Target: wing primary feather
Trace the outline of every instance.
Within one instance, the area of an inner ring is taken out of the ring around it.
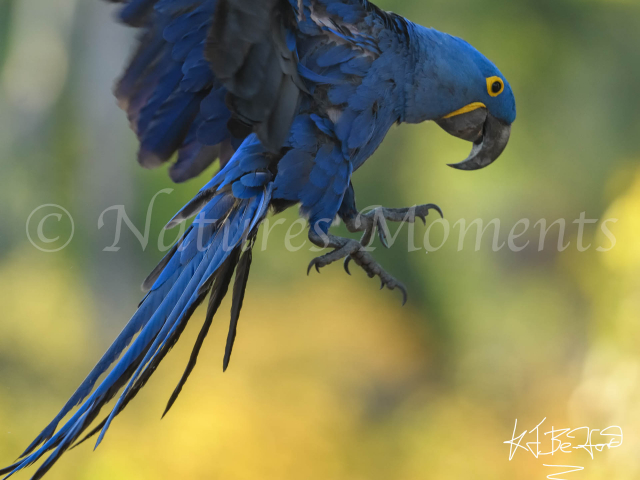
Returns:
[[[233,114],[227,125],[227,129],[236,136],[244,136],[251,132],[257,133],[262,144],[273,153],[280,152],[295,116],[300,91],[308,92],[298,72],[298,54],[290,48],[295,46],[295,42],[290,45],[287,41],[288,32],[296,23],[294,12],[290,3],[284,0],[218,0],[213,22],[205,44],[204,53],[216,77],[228,90],[226,105]],[[279,97],[284,87],[288,94],[283,98]],[[280,100],[287,102],[284,109],[279,106]],[[272,125],[272,118],[277,118],[279,125]]]
[[[290,119],[294,117],[299,103],[299,91],[292,78],[285,75],[281,84],[277,103],[270,116],[268,121],[260,125],[258,132],[258,136],[263,143],[272,142],[272,146],[284,144],[291,128],[290,123]]]

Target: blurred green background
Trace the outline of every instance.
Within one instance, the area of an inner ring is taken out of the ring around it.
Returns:
[[[586,470],[565,476],[569,479],[640,479],[640,13],[638,0],[385,0],[378,3],[418,22],[465,38],[495,62],[510,81],[517,97],[518,115],[508,151],[490,168],[470,174],[445,167],[466,157],[469,146],[428,125],[394,127],[377,153],[355,176],[359,205],[401,206],[429,202],[441,205],[449,222],[500,219],[502,242],[519,219],[530,219],[531,227],[517,243],[531,242],[522,252],[492,251],[490,231],[477,252],[472,229],[460,252],[456,227],[442,249],[425,255],[424,249],[407,253],[406,227],[392,250],[376,249],[375,256],[409,286],[410,302],[402,309],[398,292],[378,292],[377,283],[358,271],[350,278],[336,265],[306,278],[306,264],[315,255],[307,248],[291,253],[283,245],[286,228],[275,229],[266,252],[257,251],[231,367],[223,376],[221,366],[228,316],[219,314],[196,369],[172,412],[160,423],[163,408],[184,367],[204,312],[198,311],[182,339],[141,394],[117,420],[97,453],[88,444],[69,452],[47,476],[52,479],[401,479],[541,479],[557,471],[543,464],[584,466]],[[121,329],[141,298],[140,283],[162,255],[155,243],[162,226],[199,188],[206,178],[172,186],[164,169],[146,172],[135,163],[136,141],[110,92],[133,45],[135,32],[112,22],[113,7],[97,0],[0,0],[0,413],[0,464],[9,464],[54,415]],[[620,425],[625,435],[622,447],[596,454],[593,461],[584,451],[537,458],[521,449],[510,462],[508,441],[518,418],[518,432],[533,428],[546,416],[541,432],[561,427]],[[75,235],[68,247],[56,253],[43,253],[27,242],[25,220],[37,206],[49,203],[63,205],[75,219]],[[162,188],[174,188],[173,194],[157,196],[146,251],[125,227],[118,252],[103,251],[114,242],[115,212],[105,214],[105,228],[98,229],[99,214],[112,205],[124,205],[133,223],[142,231],[150,199]],[[566,221],[567,250],[558,252],[555,226],[543,250],[538,249],[539,230],[532,227],[539,219]],[[571,223],[583,213],[599,222],[584,227],[585,253],[577,250],[578,225]],[[600,226],[606,218],[617,243],[606,253],[595,248],[611,246]],[[414,234],[419,246],[427,229],[420,224]],[[293,208],[282,216],[290,223],[297,217]],[[441,224],[431,228],[436,246]]]

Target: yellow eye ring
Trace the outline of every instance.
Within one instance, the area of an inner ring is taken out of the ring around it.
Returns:
[[[501,78],[496,76],[493,76],[486,79],[487,84],[487,88],[488,94],[492,97],[496,97],[503,93],[504,89],[504,82]]]

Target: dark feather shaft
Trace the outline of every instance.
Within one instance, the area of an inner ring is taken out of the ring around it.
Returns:
[[[242,255],[237,267],[233,290],[233,294],[230,325],[228,334],[223,363],[223,369],[225,372],[228,367],[237,332],[237,327],[246,289],[252,258],[252,250],[255,236],[249,240],[249,244],[246,250]]]

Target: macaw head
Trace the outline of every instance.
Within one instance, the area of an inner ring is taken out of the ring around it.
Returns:
[[[510,137],[511,125],[516,119],[515,98],[509,83],[495,65],[467,42],[459,38],[429,29],[425,36],[427,47],[424,52],[421,74],[428,79],[428,90],[422,99],[428,111],[423,119],[432,120],[450,134],[473,143],[472,151],[468,158],[462,162],[449,165],[460,170],[475,170],[486,167],[498,158],[506,147]]]

